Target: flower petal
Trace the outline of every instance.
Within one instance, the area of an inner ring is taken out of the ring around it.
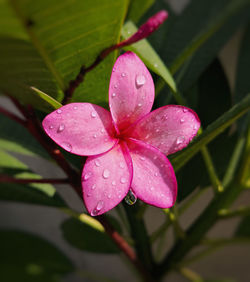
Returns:
[[[144,63],[140,60],[138,56],[131,52],[127,52],[120,56],[119,56],[113,68],[109,88],[109,103],[112,117],[120,132],[143,116],[150,112],[154,99],[154,84],[151,76]]]
[[[147,203],[161,208],[168,208],[174,205],[176,199],[177,193],[177,184],[175,174],[172,166],[167,157],[163,154],[157,149],[141,141],[134,140],[127,142],[129,149],[130,155],[132,159],[133,167],[133,178],[131,186],[133,191],[137,196],[138,198]]]
[[[157,109],[149,114],[143,118],[138,122],[134,124],[123,133],[135,139],[141,140],[157,148],[162,152],[167,155],[174,153],[182,149],[187,146],[197,133],[200,126],[200,121],[196,113],[190,109],[183,106],[173,105],[169,105]]]
[[[101,155],[88,158],[84,167],[82,177],[82,183],[84,202],[89,213],[93,216],[99,215],[104,213],[116,206],[127,194],[132,180],[132,162],[125,142],[117,145],[111,150]]]
[[[110,113],[101,107],[90,103],[72,103],[62,107],[46,116],[42,123],[45,131],[57,144],[67,151],[79,155],[96,155],[107,151],[113,147],[117,141],[114,137],[114,130]]]

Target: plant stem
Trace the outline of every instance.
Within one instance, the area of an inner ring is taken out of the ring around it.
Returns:
[[[136,216],[137,213],[139,208],[138,204],[136,204],[132,206],[128,206],[127,204],[123,204],[125,210],[127,215],[130,226],[131,235],[134,240],[137,253],[137,254],[140,259],[150,272],[152,272],[154,265],[151,248],[149,239],[146,228],[144,224],[144,221]]]
[[[66,179],[42,179],[24,178],[17,178],[11,177],[8,175],[0,174],[0,183],[17,183],[21,184],[38,183],[42,183],[47,184],[45,183],[54,184],[67,184],[69,183],[69,179],[65,178]]]
[[[190,281],[195,282],[200,282],[204,281],[201,276],[196,273],[192,270],[188,268],[184,267],[179,268],[178,270],[184,277]]]
[[[239,208],[235,210],[231,210],[223,209],[218,211],[218,214],[221,219],[229,219],[233,217],[240,216],[246,216],[250,215],[250,207],[246,206],[248,207],[239,207]]]

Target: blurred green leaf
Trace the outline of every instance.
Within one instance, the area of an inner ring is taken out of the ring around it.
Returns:
[[[250,0],[217,0],[207,1],[193,0],[176,20],[169,32],[165,35],[165,39],[161,49],[160,54],[165,63],[167,63],[173,73],[180,69],[187,60],[190,60],[188,66],[185,70],[185,74],[183,75],[178,88],[183,91],[191,86],[206,67],[217,55],[219,51],[237,29],[241,25],[249,19],[250,4]]]
[[[65,0],[36,0],[38,1],[11,0],[12,6],[25,26],[31,40],[43,59],[48,68],[59,86],[61,90],[65,90],[71,80],[76,78],[82,66],[88,67],[93,63],[102,50],[118,42],[121,28],[127,10],[128,0],[115,1],[117,0],[89,0],[72,2]],[[86,75],[84,79],[84,83],[77,88],[74,94],[73,101],[85,101],[97,103],[102,103],[108,100],[108,91],[109,79],[114,61],[116,57],[116,52],[113,52],[97,67]],[[46,93],[51,93],[36,85],[32,84]]]
[[[39,237],[33,234],[22,231],[8,230],[0,230],[1,251],[0,262],[0,281],[17,282],[15,281],[24,282],[52,282],[61,281],[62,276],[74,271],[73,263],[56,247],[46,240]]]
[[[197,113],[201,121],[203,128],[213,122],[225,112],[230,109],[231,103],[231,98],[229,85],[220,62],[216,58],[213,62],[201,76],[195,87],[185,96],[189,101],[191,96],[193,102],[192,107]],[[204,187],[210,185],[210,180],[203,160],[200,154],[198,154],[177,173],[177,175],[179,186],[178,200],[181,200],[192,192],[197,186]],[[220,135],[208,145],[208,148],[214,164],[218,177],[221,178],[224,174],[231,156],[237,138],[236,134],[228,136],[228,132],[225,132]],[[193,178],[189,178],[194,170],[200,177]]]
[[[132,21],[134,22],[138,22],[139,20],[144,14],[153,4],[156,1],[154,0],[130,0],[130,3],[127,18]]]
[[[171,74],[159,56],[152,47],[149,42],[145,39],[124,48],[124,49],[132,51],[138,55],[143,61],[150,70],[161,76],[173,91],[176,92],[176,87],[175,82]],[[126,39],[131,36],[131,35],[137,31],[137,29],[133,22],[129,21],[124,26],[122,30],[122,39]]]
[[[117,253],[120,251],[103,230],[99,230],[94,228],[86,222],[80,221],[74,218],[71,218],[63,222],[61,226],[65,240],[74,247],[85,251],[101,253]]]
[[[41,146],[26,129],[21,125],[0,114],[0,149],[21,154],[32,156],[40,156],[44,158],[48,158],[49,157],[47,153]]]
[[[31,184],[5,183],[0,183],[0,201],[12,201],[25,203],[59,207],[65,207],[65,203],[62,199],[57,193],[55,189],[52,185],[48,184],[33,183]],[[0,151],[0,173],[9,175],[15,178],[31,178],[38,179],[42,178],[39,175],[32,173],[26,165],[12,156],[1,150]]]
[[[250,237],[250,216],[245,216],[247,217],[243,217],[238,226],[236,229],[235,234],[236,237]]]

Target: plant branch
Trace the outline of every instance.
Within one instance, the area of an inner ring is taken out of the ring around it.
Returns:
[[[233,217],[240,216],[246,216],[250,215],[250,207],[248,206],[244,207],[240,207],[234,210],[223,209],[218,211],[218,214],[221,219],[229,219]]]
[[[1,113],[14,121],[19,123],[20,124],[24,126],[26,125],[26,121],[25,120],[20,118],[14,114],[8,111],[0,106],[0,113]]]
[[[47,184],[45,183],[54,184],[67,184],[69,183],[69,179],[65,178],[66,179],[45,179],[47,178],[42,179],[26,178],[18,178],[10,177],[9,175],[1,174],[0,175],[0,183],[17,183],[21,184],[38,183],[42,183]]]

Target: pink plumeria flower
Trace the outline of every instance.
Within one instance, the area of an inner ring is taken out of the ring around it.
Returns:
[[[88,103],[72,103],[64,106],[48,115],[43,122],[44,130],[56,143],[67,151],[77,155],[88,156],[82,174],[82,187],[84,202],[89,213],[93,216],[103,214],[118,205],[129,191],[141,200],[151,205],[163,208],[169,208],[175,203],[177,192],[177,184],[173,167],[166,156],[186,147],[196,134],[200,126],[200,122],[195,112],[188,108],[182,106],[170,105],[162,107],[150,112],[154,101],[154,85],[151,75],[139,57],[130,51],[118,57],[113,69],[109,87],[109,102],[110,112],[100,106]]]

